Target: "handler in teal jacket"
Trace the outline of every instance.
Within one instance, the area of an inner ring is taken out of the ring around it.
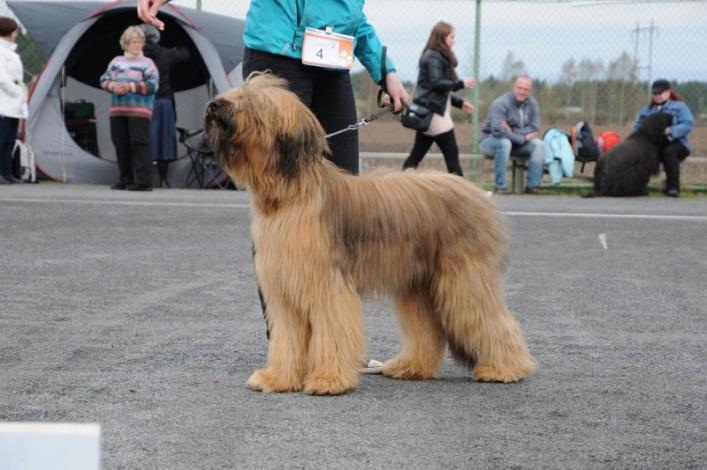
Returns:
[[[315,114],[327,133],[344,128],[357,121],[355,101],[348,68],[334,68],[303,62],[303,43],[308,27],[318,30],[320,36],[332,33],[351,37],[353,42],[353,54],[366,68],[374,81],[380,84],[383,79],[396,111],[401,109],[402,102],[407,102],[409,97],[397,75],[391,61],[386,60],[387,76],[381,77],[381,61],[382,45],[373,28],[368,22],[363,10],[364,0],[252,0],[247,15],[243,37],[246,48],[243,61],[243,78],[253,72],[269,70],[287,80],[290,88]],[[329,157],[336,165],[354,174],[359,172],[358,135],[356,131],[339,134],[329,140],[332,153]],[[170,0],[138,0],[138,15],[144,21],[161,29],[165,25],[155,17],[160,7]]]

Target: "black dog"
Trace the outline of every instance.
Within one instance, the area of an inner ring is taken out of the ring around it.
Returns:
[[[596,197],[605,196],[614,197],[641,196],[647,194],[647,187],[650,177],[657,174],[660,170],[660,155],[661,147],[665,138],[665,129],[672,124],[672,115],[667,113],[659,112],[645,118],[639,128],[630,135],[627,139],[599,157],[595,166],[593,191],[584,197]]]

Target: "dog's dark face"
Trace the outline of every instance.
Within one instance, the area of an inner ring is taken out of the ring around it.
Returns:
[[[673,117],[671,114],[663,112],[658,112],[645,117],[639,127],[638,132],[656,145],[660,145],[665,137],[665,129],[672,124]]]
[[[204,128],[208,139],[222,167],[235,179],[247,185],[256,178],[266,178],[283,177],[287,179],[296,178],[304,166],[322,157],[328,150],[323,129],[314,115],[294,94],[286,89],[286,82],[270,74],[253,75],[241,86],[218,96],[208,103],[204,120]]]

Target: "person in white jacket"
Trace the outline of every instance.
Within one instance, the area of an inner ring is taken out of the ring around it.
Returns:
[[[20,57],[15,51],[17,46],[16,41],[18,33],[18,25],[12,18],[0,17],[0,67],[0,184],[9,184],[22,182],[12,175],[12,154],[17,134],[19,120],[27,118],[27,109],[26,88],[23,81],[23,67]]]

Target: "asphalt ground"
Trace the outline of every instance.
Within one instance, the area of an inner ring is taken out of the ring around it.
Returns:
[[[358,388],[340,397],[311,397],[300,393],[267,395],[249,390],[244,384],[253,370],[265,364],[266,343],[252,266],[247,195],[238,191],[161,190],[150,193],[115,192],[104,186],[46,184],[0,186],[0,421],[101,423],[103,469],[404,468],[706,468],[707,451],[707,375],[705,368],[707,333],[707,201],[703,199],[589,199],[548,196],[494,196],[511,233],[506,283],[507,302],[521,324],[530,350],[539,363],[538,371],[518,384],[486,384],[469,381],[470,372],[447,357],[437,379],[428,381],[397,381],[378,375],[364,375]],[[365,318],[370,358],[385,360],[398,352],[398,331],[392,310],[385,298],[366,301]]]

